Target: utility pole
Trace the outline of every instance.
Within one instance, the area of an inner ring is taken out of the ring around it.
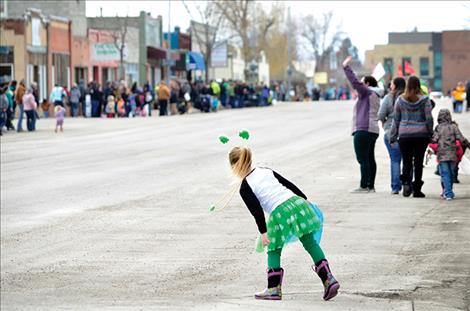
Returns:
[[[171,0],[168,0],[168,32],[167,41],[168,45],[167,52],[167,60],[166,58],[167,64],[167,85],[170,89],[170,83],[171,77],[170,79],[171,71],[171,28],[170,24],[171,6]]]
[[[257,43],[258,38],[257,29],[257,16],[256,5],[256,1],[253,1],[254,22],[253,25],[253,57],[251,62],[250,69],[252,77],[251,76],[252,82],[256,84],[258,82],[257,75],[258,64],[257,63],[257,47],[258,41]]]
[[[291,86],[291,78],[292,74],[291,63],[291,22],[290,7],[288,7],[287,26],[288,51],[288,57],[287,74],[288,78],[287,91],[286,98],[289,102],[291,98],[290,94]]]

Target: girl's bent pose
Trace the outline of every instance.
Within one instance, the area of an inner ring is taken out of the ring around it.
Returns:
[[[267,272],[268,286],[264,291],[255,294],[255,299],[276,300],[282,300],[281,288],[284,271],[281,267],[280,262],[282,247],[292,238],[299,238],[306,250],[312,258],[315,264],[314,270],[320,278],[324,286],[324,292],[323,299],[328,300],[336,296],[340,285],[332,274],[324,254],[314,238],[314,234],[320,227],[320,222],[310,206],[305,195],[293,184],[269,168],[256,167],[252,169],[252,155],[250,149],[242,147],[234,147],[229,154],[229,161],[234,174],[242,180],[240,194],[247,207],[255,219],[258,229],[261,234],[263,245],[267,246],[268,254],[268,268]],[[265,212],[268,216],[268,221],[265,220]]]

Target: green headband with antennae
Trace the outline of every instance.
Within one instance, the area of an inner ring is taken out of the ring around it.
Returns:
[[[248,131],[246,130],[241,130],[238,136],[243,139],[246,140],[248,140],[250,137],[250,135]],[[226,144],[230,141],[229,137],[225,136],[226,135],[222,135],[218,137],[219,141],[223,144]]]

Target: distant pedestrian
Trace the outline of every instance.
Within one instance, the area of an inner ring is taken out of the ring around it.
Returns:
[[[9,106],[8,99],[5,93],[8,86],[4,85],[3,84],[0,88],[0,136],[3,135],[3,127],[5,126],[7,118],[7,111]]]
[[[463,103],[465,99],[465,88],[464,83],[460,81],[452,92],[453,104],[453,112],[456,113],[461,113],[463,110]]]
[[[161,81],[159,88],[158,94],[159,110],[159,115],[161,116],[165,116],[167,115],[168,101],[170,98],[170,91],[168,87],[165,82],[166,81]]]
[[[49,118],[49,114],[50,104],[48,100],[46,99],[45,98],[41,104],[41,108],[43,112],[43,116],[46,118]]]
[[[8,106],[5,126],[7,127],[7,130],[15,130],[15,128],[12,121],[13,121],[16,107],[14,90],[16,89],[16,81],[12,81],[11,83],[6,86],[5,93],[6,97],[8,101]]]
[[[383,90],[380,89],[376,80],[373,76],[365,76],[363,82],[359,81],[354,71],[350,68],[349,63],[353,58],[349,55],[343,63],[343,68],[346,75],[352,86],[358,92],[358,98],[353,109],[353,123],[352,132],[355,152],[357,160],[360,165],[361,178],[359,187],[351,191],[351,193],[366,193],[375,192],[376,165],[375,156],[375,144],[379,134],[379,128],[377,118],[378,111],[380,106],[380,98],[383,94]]]
[[[82,79],[81,79],[78,86],[80,91],[80,103],[82,115],[84,117],[86,117],[86,99],[87,91],[84,80]]]
[[[56,122],[55,132],[57,133],[59,128],[60,128],[60,131],[63,132],[63,125],[65,117],[65,108],[60,105],[57,105],[54,109],[55,114]]]
[[[16,103],[19,107],[19,112],[17,126],[17,132],[22,132],[23,130],[22,126],[24,114],[24,108],[22,99],[26,91],[25,83],[24,79],[20,81],[18,88],[16,91],[15,101]],[[10,88],[12,87],[11,85]]]
[[[106,112],[107,118],[114,118],[115,112],[115,99],[113,95],[108,95],[107,99]]]
[[[427,96],[422,96],[420,80],[415,76],[410,76],[407,81],[404,93],[399,96],[394,108],[394,118],[392,127],[390,133],[390,143],[397,143],[398,141],[403,160],[403,168],[401,178],[403,189],[402,195],[407,197],[413,194],[413,197],[422,198],[426,196],[421,190],[424,183],[422,180],[423,162],[427,146],[433,133],[433,127],[432,106],[431,102]],[[414,182],[412,182],[412,176],[414,176]]]
[[[65,99],[67,95],[64,89],[57,83],[56,83],[50,94],[50,102],[54,104],[54,106],[60,105],[60,106],[64,107],[64,99]]]
[[[77,84],[74,83],[72,87],[70,92],[70,96],[69,100],[71,108],[71,116],[73,117],[77,117],[78,115],[80,102],[81,94],[80,90],[77,85]]]
[[[466,83],[465,87],[466,97],[466,111],[469,112],[470,112],[470,81],[469,79]]]
[[[35,131],[36,115],[37,104],[35,100],[35,98],[33,94],[33,90],[30,86],[24,95],[23,94],[22,101],[22,105],[27,118],[27,127],[28,131]]]
[[[391,92],[386,95],[382,101],[377,118],[382,122],[385,133],[384,136],[384,142],[387,148],[389,154],[390,160],[391,184],[392,194],[398,194],[401,190],[402,185],[400,180],[401,166],[401,153],[398,144],[390,144],[390,131],[392,126],[393,118],[394,106],[397,99],[404,91],[406,84],[405,78],[397,77],[391,82]]]

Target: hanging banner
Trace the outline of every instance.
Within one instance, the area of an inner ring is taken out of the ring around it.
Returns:
[[[211,56],[211,67],[214,68],[222,68],[227,67],[228,46],[227,41],[216,43],[212,51]]]

